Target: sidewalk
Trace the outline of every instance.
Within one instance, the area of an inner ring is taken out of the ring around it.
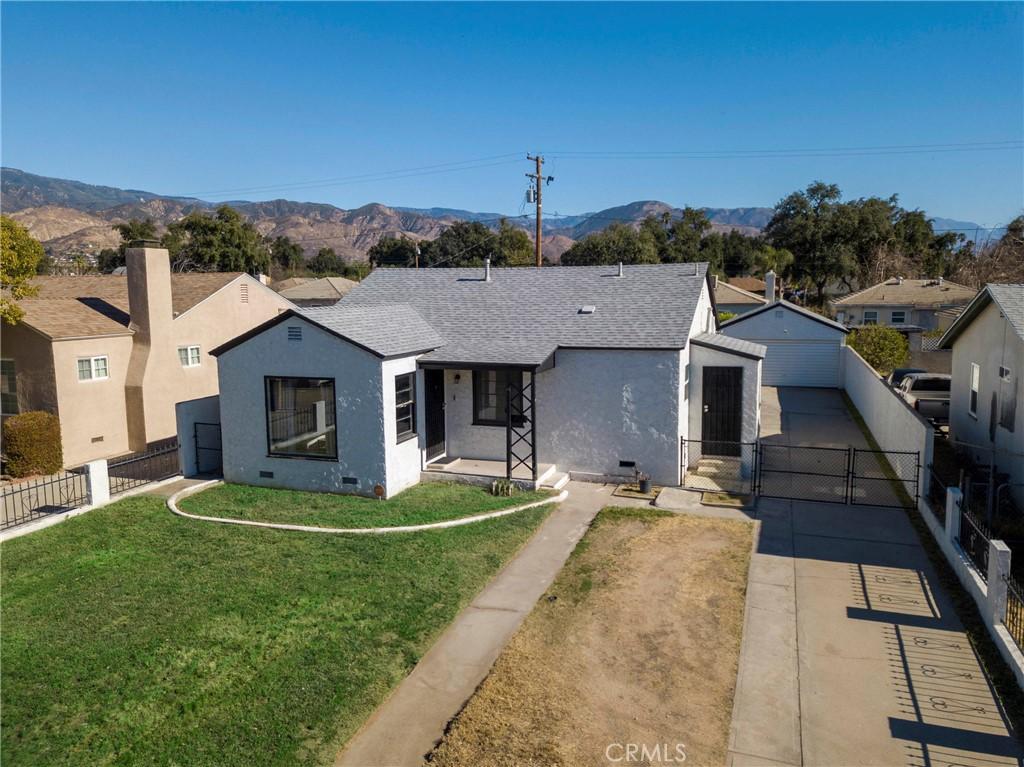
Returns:
[[[612,486],[572,482],[567,487],[570,496],[556,508],[520,552],[456,618],[408,676],[351,739],[335,761],[336,767],[419,767],[442,736],[445,727],[475,691],[514,632],[552,582],[599,510],[607,505],[633,505],[611,496]]]

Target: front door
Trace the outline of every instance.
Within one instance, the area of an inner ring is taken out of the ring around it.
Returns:
[[[425,388],[426,454],[427,462],[445,454],[445,413],[444,370],[426,369],[424,373]]]
[[[742,367],[704,367],[702,383],[702,454],[709,455],[740,456],[740,447],[742,412]]]

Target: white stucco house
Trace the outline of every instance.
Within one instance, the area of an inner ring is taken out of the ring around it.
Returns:
[[[961,447],[971,453],[974,459],[984,464],[994,463],[999,473],[1007,474],[1010,491],[1020,507],[1024,509],[1024,388],[1020,382],[1024,369],[1024,284],[989,284],[982,289],[947,330],[939,341],[940,348],[952,350],[952,372],[950,414],[950,437]]]
[[[675,485],[680,481],[683,438],[705,440],[687,452],[692,461],[704,454],[738,455],[733,443],[754,441],[758,435],[761,367],[765,346],[719,334],[706,263],[656,265],[534,268],[378,269],[334,307],[301,308],[284,314],[212,351],[218,360],[224,478],[231,482],[389,497],[418,482],[442,477],[488,482],[497,475],[532,487],[579,479],[621,478],[638,469],[660,484]]]

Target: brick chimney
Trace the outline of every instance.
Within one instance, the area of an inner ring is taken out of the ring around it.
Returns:
[[[161,370],[167,371],[176,353],[172,329],[173,311],[169,254],[166,249],[151,247],[129,247],[126,252],[126,264],[130,327],[134,331],[132,349],[126,377],[125,389],[129,444],[132,450],[143,450],[148,443],[160,416],[158,402],[166,402],[167,397],[157,397],[157,390],[171,385],[166,376],[159,375]]]

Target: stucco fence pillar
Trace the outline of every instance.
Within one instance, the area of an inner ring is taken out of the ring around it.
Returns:
[[[107,459],[100,459],[87,463],[86,468],[86,479],[89,501],[89,505],[94,506],[108,503],[110,499],[110,489]]]

